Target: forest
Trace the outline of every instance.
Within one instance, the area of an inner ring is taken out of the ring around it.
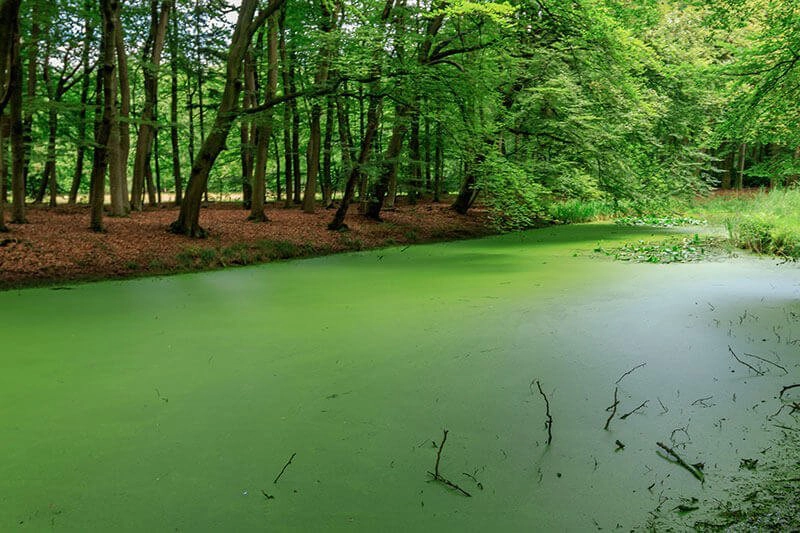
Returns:
[[[102,232],[105,217],[123,217],[146,206],[180,205],[171,232],[202,237],[201,208],[211,197],[234,199],[245,209],[241,220],[266,222],[265,204],[312,211],[331,207],[330,230],[343,229],[350,207],[376,221],[400,199],[407,203],[448,198],[457,213],[466,213],[479,198],[499,229],[526,228],[548,217],[550,205],[567,200],[609,202],[621,209],[645,210],[668,197],[700,195],[714,188],[773,187],[793,184],[800,173],[797,119],[798,8],[793,2],[656,0],[608,0],[501,2],[387,0],[383,2],[242,2],[239,6],[221,1],[107,2],[2,0],[2,126],[0,130],[0,192],[7,214],[0,210],[0,229],[26,222],[26,204],[89,203],[90,228]]]
[[[800,531],[800,185],[800,2],[738,0],[0,0],[0,458],[0,531],[688,531]]]

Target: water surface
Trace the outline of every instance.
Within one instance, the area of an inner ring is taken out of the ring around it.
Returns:
[[[28,529],[164,531],[483,530],[521,531],[643,527],[651,509],[682,497],[715,498],[726,491],[743,457],[757,457],[777,430],[766,417],[779,406],[776,393],[800,374],[800,269],[749,256],[704,263],[661,265],[617,263],[592,252],[598,245],[650,234],[650,230],[582,224],[478,240],[381,250],[192,275],[76,285],[69,290],[31,289],[0,294],[0,530]],[[706,485],[656,454],[658,440],[674,446],[692,462],[706,462]],[[450,430],[440,465],[441,473],[472,494],[470,499],[429,480],[443,429]],[[647,406],[603,431],[617,378],[640,363],[647,363],[620,381],[618,416],[647,401]],[[766,375],[758,376],[732,358],[728,346],[737,354],[750,353],[781,363],[791,375],[751,358]],[[544,402],[531,382],[538,379],[548,395],[554,420],[552,445],[546,446]],[[294,453],[295,457],[276,484],[275,478]]]

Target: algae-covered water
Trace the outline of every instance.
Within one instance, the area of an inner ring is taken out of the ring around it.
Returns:
[[[749,256],[692,264],[653,265],[616,262],[592,252],[598,245],[649,234],[648,230],[584,224],[476,240],[373,251],[207,273],[0,293],[0,530],[137,531],[510,531],[645,528],[655,507],[667,513],[685,498],[722,499],[735,480],[755,474],[740,468],[742,458],[766,458],[781,425],[797,424],[786,410],[773,419],[781,386],[800,381],[800,269]],[[705,462],[706,484],[656,454],[658,440],[670,445],[690,463]],[[443,430],[450,431],[440,459],[440,474],[472,494],[470,498],[430,480]],[[533,381],[538,379],[551,404],[553,442],[546,446],[545,405]],[[619,387],[617,415],[604,431],[615,387]],[[732,357],[729,348],[764,374],[759,376]],[[623,419],[619,417],[647,401],[644,407]],[[784,371],[746,353],[778,363]],[[622,373],[641,365],[615,385]]]

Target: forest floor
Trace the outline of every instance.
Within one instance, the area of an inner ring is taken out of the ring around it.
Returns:
[[[495,233],[484,210],[476,209],[463,216],[449,209],[450,203],[422,202],[414,206],[402,205],[384,212],[382,222],[371,221],[358,214],[355,205],[346,220],[349,230],[341,232],[328,231],[327,226],[333,215],[333,210],[318,209],[315,214],[304,214],[299,207],[284,209],[269,205],[266,212],[270,222],[256,223],[246,221],[247,212],[237,203],[212,203],[201,212],[201,225],[209,231],[209,237],[201,240],[171,234],[166,229],[179,215],[176,207],[149,208],[122,218],[105,218],[106,232],[97,234],[88,229],[89,213],[87,206],[31,207],[27,210],[28,224],[9,225],[10,233],[0,233],[0,290],[67,282],[125,278],[213,269],[299,257],[306,257],[398,245],[470,238]]]

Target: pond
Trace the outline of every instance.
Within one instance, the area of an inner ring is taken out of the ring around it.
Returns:
[[[387,249],[213,272],[0,293],[0,530],[31,529],[166,531],[479,530],[515,531],[645,527],[655,507],[668,512],[686,498],[721,499],[736,480],[752,472],[740,469],[742,458],[766,458],[780,427],[794,423],[787,411],[769,420],[780,404],[776,394],[800,375],[800,269],[748,256],[701,263],[658,265],[618,262],[592,252],[598,245],[650,235],[654,230],[580,224],[469,241]],[[705,484],[658,455],[657,441],[668,444],[690,463],[704,462]],[[472,497],[430,480],[444,428],[449,431],[439,464],[440,473]],[[545,405],[534,380],[549,398],[553,441],[547,446]],[[607,432],[604,428],[617,386],[619,405]],[[759,375],[733,357],[731,351],[763,374]]]

